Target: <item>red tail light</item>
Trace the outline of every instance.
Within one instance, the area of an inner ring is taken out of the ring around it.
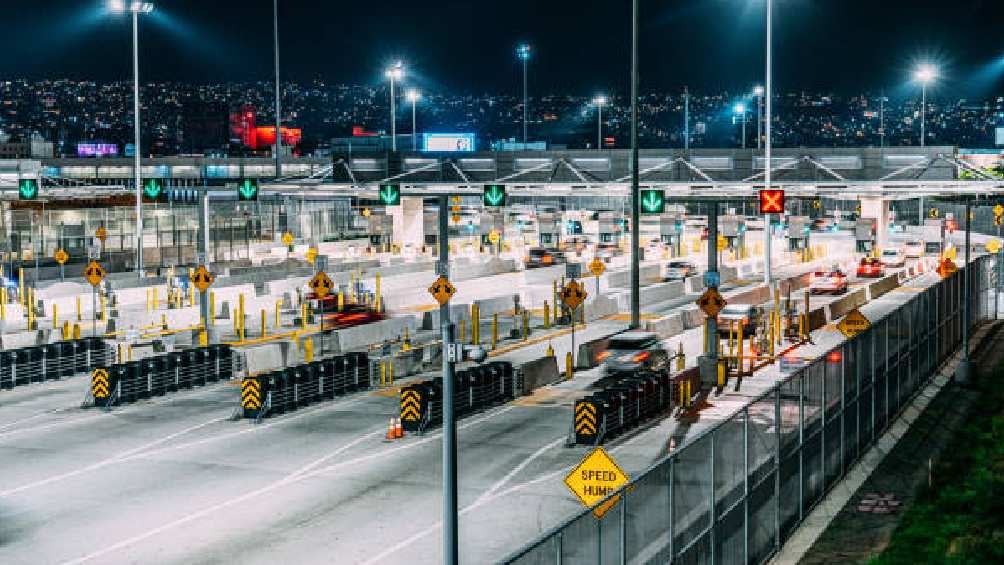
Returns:
[[[604,351],[599,353],[598,353],[596,357],[597,362],[599,362],[604,360],[610,357],[611,354],[610,351]]]
[[[827,356],[827,361],[832,363],[836,363],[841,361],[842,357],[840,350],[836,350],[831,352]]]
[[[637,354],[632,357],[632,361],[639,363],[643,362],[649,358],[650,354],[649,352],[642,352]]]

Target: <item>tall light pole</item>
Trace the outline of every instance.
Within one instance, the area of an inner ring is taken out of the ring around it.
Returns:
[[[915,80],[921,83],[922,95],[920,139],[921,148],[926,146],[925,124],[926,120],[926,91],[928,84],[934,81],[938,75],[937,69],[932,64],[921,64],[914,73]]]
[[[402,63],[398,61],[386,71],[386,75],[390,80],[390,108],[391,126],[392,148],[393,153],[397,151],[396,142],[396,103],[395,86],[396,82],[402,79],[404,75],[404,71]]]
[[[734,113],[740,116],[741,122],[742,122],[741,127],[741,146],[744,150],[746,147],[746,107],[744,103],[737,103],[734,107]]]
[[[603,146],[602,143],[602,109],[608,102],[607,96],[599,95],[592,100],[597,109],[597,150],[601,150]]]
[[[134,1],[127,3],[123,0],[110,0],[108,6],[111,12],[116,13],[130,12],[132,19],[133,69],[134,79],[134,169],[136,200],[135,204],[137,249],[136,258],[136,270],[139,277],[144,278],[143,248],[142,188],[141,167],[141,146],[140,129],[141,125],[140,104],[138,39],[138,21],[139,15],[152,13],[154,6],[151,2],[142,2]]]
[[[528,139],[528,64],[531,54],[531,47],[527,44],[519,44],[516,49],[517,58],[522,62],[523,82],[523,144],[525,150]]]
[[[765,114],[764,118],[765,168],[765,189],[771,189],[772,145],[772,16],[773,0],[767,0],[766,7],[765,86]],[[764,251],[764,280],[766,285],[771,286],[771,244],[772,240],[771,225],[771,215],[766,213],[764,235],[765,240]],[[779,522],[775,520],[776,531],[780,531]]]
[[[762,147],[762,113],[763,105],[764,87],[760,85],[756,85],[753,90],[753,93],[757,100],[757,148],[759,151]]]
[[[684,89],[684,150],[689,154],[690,135],[689,126],[690,122],[689,111],[689,103],[690,101],[689,88],[685,86]]]
[[[417,151],[417,125],[416,115],[417,117],[416,106],[417,102],[421,97],[421,93],[416,89],[411,88],[406,93],[407,100],[411,102],[412,110],[412,150]]]
[[[631,316],[630,328],[637,330],[640,326],[640,258],[639,254],[640,240],[640,193],[638,111],[639,79],[639,0],[632,0],[631,67],[630,87],[631,103],[631,242],[632,247],[630,276],[631,286],[631,294],[630,298]]]
[[[281,109],[279,48],[278,33],[278,0],[273,0],[274,55],[275,79],[275,135],[276,135],[274,147],[275,173],[276,178],[281,177],[281,120],[280,113]]]

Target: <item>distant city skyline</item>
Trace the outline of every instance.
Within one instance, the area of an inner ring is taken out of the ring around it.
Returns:
[[[518,70],[513,48],[525,41],[532,46],[530,93],[626,90],[631,3],[600,0],[517,0],[471,3],[454,0],[426,3],[385,0],[378,8],[364,2],[327,4],[280,0],[280,40],[284,76],[302,82],[319,76],[327,81],[377,85],[383,82],[383,66],[400,58],[406,67],[405,81],[425,89],[459,92],[517,92]],[[990,96],[1004,86],[1004,51],[998,41],[998,24],[1004,17],[1003,3],[986,0],[963,0],[948,8],[933,0],[842,0],[836,3],[801,0],[775,1],[775,77],[778,90],[824,90],[845,94],[866,90],[911,90],[911,71],[920,61],[933,61],[943,68],[943,79],[931,89],[953,97]],[[643,89],[672,90],[687,85],[697,89],[735,89],[763,80],[763,0],[665,0],[642,4],[641,69]],[[140,60],[145,81],[268,80],[272,75],[272,3],[267,0],[162,0],[141,24]],[[44,9],[27,2],[9,2],[0,29],[6,39],[5,56],[0,62],[0,77],[68,76],[75,79],[122,80],[131,77],[129,18],[108,14],[103,0],[47,0]]]

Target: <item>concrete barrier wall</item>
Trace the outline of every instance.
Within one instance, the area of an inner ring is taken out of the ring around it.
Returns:
[[[163,303],[167,295],[167,288],[166,284],[158,284],[144,287],[122,288],[115,288],[113,293],[119,305],[123,305],[146,304],[148,291],[153,288],[157,288],[158,302]]]
[[[245,360],[244,365],[248,374],[253,375],[259,374],[287,367],[286,356],[289,350],[288,344],[280,343],[269,343],[237,350],[237,355],[243,355]]]
[[[828,319],[832,321],[841,318],[854,309],[864,305],[867,301],[866,291],[862,289],[845,296],[833,302],[826,306],[828,313]]]
[[[523,384],[522,395],[528,395],[538,388],[552,384],[560,380],[557,361],[556,357],[543,357],[536,360],[525,363],[519,367],[523,377]]]
[[[413,332],[416,328],[416,320],[414,316],[402,316],[373,323],[335,331],[338,351],[342,353],[357,350],[366,349],[369,345],[378,344],[386,340],[396,339],[402,336],[404,328],[408,327]]]
[[[826,309],[824,308],[818,308],[809,311],[808,321],[809,325],[809,331],[813,331],[822,328],[827,324]]]
[[[683,310],[680,315],[686,329],[691,329],[701,327],[704,323],[706,317],[702,311],[695,306],[694,307]]]
[[[882,296],[900,286],[899,281],[896,275],[890,275],[868,286],[869,300],[873,300]]]
[[[36,331],[22,331],[24,332],[9,333],[0,335],[0,346],[5,350],[16,349],[34,346],[47,343],[47,337],[46,332]]]
[[[647,321],[645,325],[646,331],[652,332],[658,335],[660,339],[664,339],[678,335],[685,330],[684,314],[674,314],[659,319]]]
[[[565,275],[566,270],[564,265],[557,266],[529,269],[522,271],[523,285],[546,285],[550,286],[552,282],[556,280],[560,281],[561,277]]]
[[[71,298],[78,295],[90,294],[92,290],[91,286],[87,283],[69,282],[55,282],[44,288],[40,288],[36,290],[36,299],[45,300],[59,298]]]
[[[617,300],[608,296],[599,296],[589,300],[584,304],[585,312],[585,317],[588,322],[618,313],[619,309]]]
[[[662,281],[661,268],[660,264],[651,264],[649,265],[640,265],[639,271],[641,284],[646,285],[656,283]],[[630,270],[613,271],[607,275],[605,280],[607,288],[630,288],[631,280]]]

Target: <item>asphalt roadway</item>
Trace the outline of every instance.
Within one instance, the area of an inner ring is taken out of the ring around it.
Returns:
[[[80,377],[0,393],[0,562],[12,564],[95,563],[441,563],[441,436],[438,430],[392,442],[383,441],[388,419],[397,412],[397,397],[389,393],[360,393],[254,424],[246,420],[229,421],[238,397],[237,386],[222,384],[105,411],[79,408],[88,383]],[[601,373],[595,370],[578,372],[575,379],[458,422],[459,486],[461,562],[486,563],[499,559],[581,508],[561,480],[586,451],[586,447],[563,448],[571,418],[570,406]],[[771,370],[745,381],[740,393],[726,393],[685,432],[671,419],[610,443],[609,450],[629,475],[642,471],[665,454],[670,435],[685,442],[782,378]],[[690,330],[682,338],[689,360],[698,354],[702,339],[700,330]],[[624,324],[599,321],[586,330],[591,333],[614,332]],[[510,355],[533,356],[548,344],[542,342]],[[569,346],[567,335],[552,340],[559,353]],[[833,329],[823,329],[817,342],[833,339]],[[895,308],[897,301],[883,298],[881,308]],[[814,307],[834,298],[813,297]],[[676,347],[680,336],[666,342]]]

